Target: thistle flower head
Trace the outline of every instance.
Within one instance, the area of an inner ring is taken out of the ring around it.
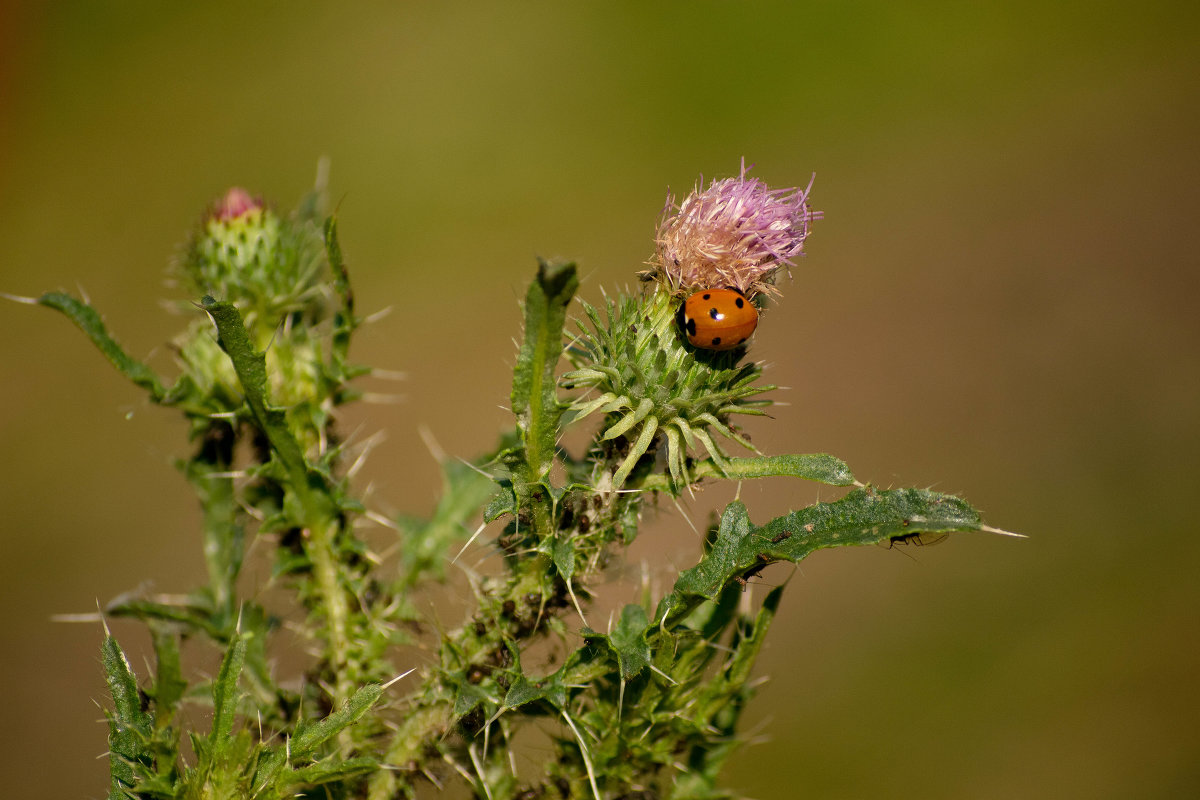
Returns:
[[[807,203],[810,187],[773,190],[756,178],[748,178],[744,160],[739,177],[713,180],[702,192],[699,185],[677,206],[669,195],[656,237],[656,248],[647,277],[663,282],[675,296],[706,288],[727,287],[736,289],[752,299],[757,293],[775,292],[774,283],[778,269],[793,266],[795,258],[801,255],[811,222],[822,217],[821,212],[813,212]]]

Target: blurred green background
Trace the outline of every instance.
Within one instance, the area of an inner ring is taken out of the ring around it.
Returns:
[[[752,350],[789,403],[749,429],[768,453],[831,451],[876,485],[924,485],[968,496],[994,525],[1030,534],[1029,541],[962,535],[935,549],[822,551],[794,571],[772,566],[762,580],[791,583],[759,672],[771,675],[746,719],[756,742],[730,763],[728,785],[756,798],[1183,797],[1200,782],[1200,539],[1194,512],[1200,435],[1200,281],[1195,241],[1200,200],[1200,17],[1192,3],[857,3],[197,4],[58,2],[0,7],[0,290],[21,295],[82,286],[130,351],[170,373],[166,342],[184,320],[161,309],[163,269],[207,202],[237,184],[290,208],[311,184],[318,156],[332,159],[331,187],[361,309],[394,311],[360,336],[357,360],[406,372],[402,403],[354,410],[344,430],[388,433],[362,476],[377,510],[427,513],[439,485],[420,427],[452,455],[478,454],[503,427],[521,296],[537,255],[577,258],[587,298],[627,285],[645,258],[666,192],[734,173],[743,155],[772,186],[804,184],[815,170],[814,206],[826,212],[782,301],[764,318]],[[148,405],[64,319],[45,309],[0,305],[3,476],[0,480],[0,678],[6,708],[0,770],[11,796],[102,797],[107,768],[98,626],[53,623],[50,614],[86,611],[131,588],[181,592],[202,580],[195,503],[170,461],[187,450],[175,415]],[[694,564],[699,542],[669,504],[647,520],[630,563]],[[815,499],[813,488],[777,480],[741,489],[758,522]],[[711,487],[683,510],[699,523],[732,497],[733,487]],[[633,590],[620,582],[599,588],[608,606],[627,602]],[[137,628],[117,623],[114,630],[137,653]]]

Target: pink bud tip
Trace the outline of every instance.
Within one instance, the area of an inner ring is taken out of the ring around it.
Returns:
[[[232,187],[217,203],[213,212],[213,218],[223,221],[235,219],[245,214],[262,208],[262,202],[240,187]]]

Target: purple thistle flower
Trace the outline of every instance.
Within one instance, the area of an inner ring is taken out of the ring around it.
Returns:
[[[649,276],[663,281],[674,294],[687,294],[699,289],[732,287],[749,297],[762,292],[774,292],[775,275],[779,268],[793,266],[795,258],[801,255],[811,222],[822,218],[822,212],[812,212],[807,203],[812,181],[805,189],[793,188],[772,190],[760,180],[746,177],[747,169],[743,160],[739,177],[712,181],[707,189],[700,191],[699,184],[677,208],[669,195],[656,237],[656,251]]]

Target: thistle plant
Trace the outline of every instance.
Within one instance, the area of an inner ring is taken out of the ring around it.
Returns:
[[[156,658],[152,675],[137,677],[105,623],[103,663],[113,700],[109,717],[110,798],[320,797],[389,800],[456,783],[477,798],[722,798],[719,770],[742,743],[737,723],[753,692],[752,669],[784,591],[774,587],[757,607],[745,601],[748,583],[772,561],[797,562],[819,548],[905,541],[925,535],[990,530],[966,501],[924,489],[876,489],[855,479],[844,462],[825,454],[763,455],[736,426],[737,415],[761,415],[770,402],[746,343],[718,351],[694,346],[682,317],[685,296],[724,291],[742,314],[777,290],[778,273],[795,265],[814,220],[806,189],[773,190],[741,174],[700,187],[677,206],[668,200],[643,288],[583,308],[568,334],[578,277],[573,264],[542,262],[524,300],[524,335],[511,384],[512,429],[474,461],[443,461],[443,495],[430,519],[389,519],[396,541],[386,558],[369,550],[360,528],[375,515],[355,496],[347,463],[355,448],[336,432],[339,407],[360,397],[352,382],[372,371],[349,361],[349,345],[359,325],[334,218],[321,219],[319,192],[285,216],[243,190],[232,190],[206,213],[172,269],[192,318],[173,343],[179,375],[169,382],[123,351],[90,305],[62,292],[25,300],[64,312],[155,404],[178,409],[189,420],[192,455],[177,462],[204,509],[200,541],[209,581],[180,599],[127,595],[108,603],[102,616],[135,618],[150,627]],[[783,475],[844,488],[845,494],[757,525],[736,500],[707,529],[703,550],[662,597],[644,588],[603,631],[586,621],[610,555],[637,538],[642,508],[659,496],[678,497],[704,481],[745,480]],[[470,592],[469,607],[459,624],[445,628],[414,600],[433,584],[453,580]],[[262,588],[238,580],[250,540],[269,544],[274,564],[270,582],[286,590],[278,606],[262,605]],[[309,659],[302,674],[279,675],[271,663],[287,644],[275,635],[285,615],[304,633]],[[549,735],[553,756],[536,768],[520,768],[514,754],[517,734],[534,723]],[[181,663],[184,639],[206,640],[223,658],[215,677]],[[503,566],[493,575],[449,568],[469,545],[498,552]],[[575,455],[559,444],[570,426],[591,426],[590,443]],[[184,716],[182,707],[195,704],[212,713]],[[716,305],[703,325],[723,325]],[[750,455],[728,455],[729,441]]]

